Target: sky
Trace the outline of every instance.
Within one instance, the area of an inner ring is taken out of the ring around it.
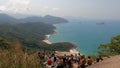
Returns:
[[[81,17],[88,18],[105,19],[120,19],[120,0],[0,0],[0,12],[9,13],[20,13],[27,14],[44,15],[49,15],[47,14],[51,15],[65,17]]]

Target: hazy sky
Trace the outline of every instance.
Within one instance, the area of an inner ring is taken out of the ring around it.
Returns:
[[[19,13],[31,14],[44,15],[51,14],[49,15],[62,16],[66,16],[79,17],[92,18],[109,19],[120,19],[120,0],[0,0],[0,12]]]

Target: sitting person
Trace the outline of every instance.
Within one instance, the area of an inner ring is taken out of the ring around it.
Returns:
[[[103,59],[100,55],[99,58],[96,59],[96,62],[103,61]]]
[[[88,56],[87,61],[87,65],[89,65],[87,66],[92,65],[92,60],[91,56]]]

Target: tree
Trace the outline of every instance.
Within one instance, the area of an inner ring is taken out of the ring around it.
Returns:
[[[99,47],[100,51],[99,52],[99,54],[106,56],[104,55],[115,55],[120,54],[120,35],[113,37],[110,42],[111,43],[105,44],[101,44]]]

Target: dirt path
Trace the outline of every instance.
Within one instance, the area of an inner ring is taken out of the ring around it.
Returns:
[[[120,68],[120,55],[119,55],[117,56],[116,56],[109,58],[104,59],[103,61],[92,65],[86,68]]]

